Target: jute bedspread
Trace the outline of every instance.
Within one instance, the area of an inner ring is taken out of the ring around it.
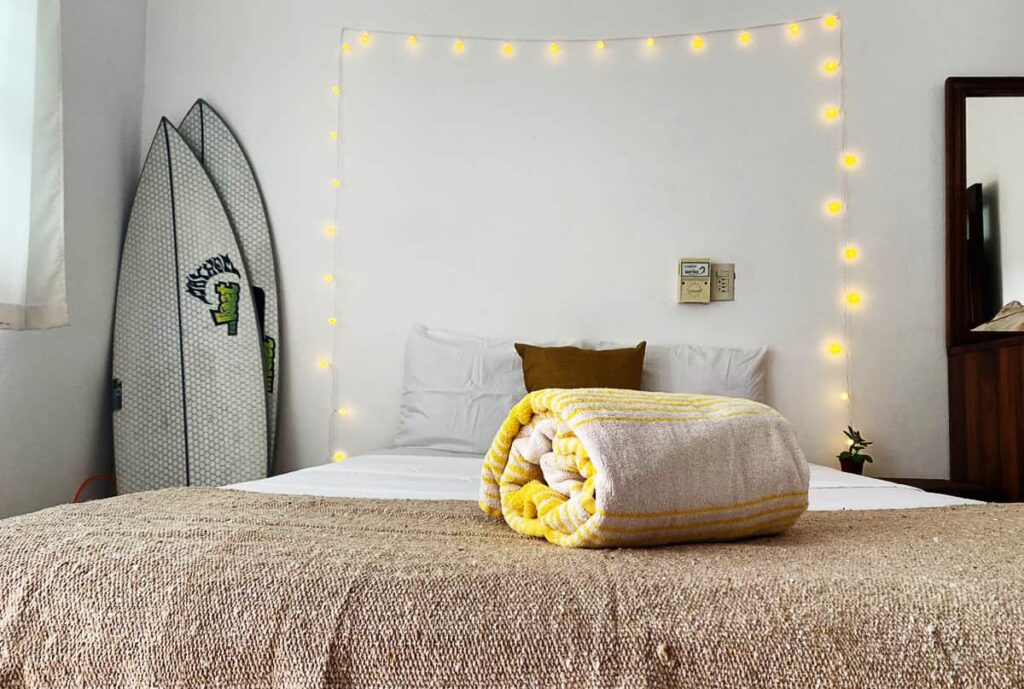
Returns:
[[[0,684],[4,687],[521,687],[1024,687],[1024,506],[978,506],[914,510],[807,514],[784,535],[748,541],[642,549],[573,550],[518,535],[468,502],[391,501],[262,495],[195,487],[137,494],[0,521]]]

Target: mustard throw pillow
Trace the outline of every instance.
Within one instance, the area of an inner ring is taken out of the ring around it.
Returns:
[[[646,341],[633,348],[601,350],[589,350],[570,346],[554,347],[545,347],[516,343],[515,348],[522,359],[525,386],[529,392],[549,388],[611,388],[639,390],[641,386]]]

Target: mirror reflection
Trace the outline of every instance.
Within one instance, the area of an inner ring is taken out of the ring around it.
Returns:
[[[966,166],[967,189],[966,194],[970,317],[976,331],[1024,331],[1024,186],[1024,97],[980,97],[967,99]]]

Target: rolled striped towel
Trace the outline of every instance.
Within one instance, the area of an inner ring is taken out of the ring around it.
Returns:
[[[807,507],[809,470],[790,423],[779,413],[766,405],[743,399],[686,394],[669,394],[607,389],[548,389],[529,393],[508,414],[483,462],[479,505],[488,515],[504,519],[513,530],[567,547],[613,547],[730,540],[781,533],[793,525]]]

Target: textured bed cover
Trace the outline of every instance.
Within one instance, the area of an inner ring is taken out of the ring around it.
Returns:
[[[588,551],[561,548],[516,534],[469,502],[356,499],[264,494],[184,487],[49,509],[0,523],[0,687],[444,687],[715,688],[1021,687],[1024,679],[1024,505],[990,505],[806,514],[782,536],[731,543]]]
[[[479,496],[481,457],[423,449],[399,448],[354,457],[345,461],[300,470],[265,479],[232,485],[228,487],[252,492],[322,496],[436,500],[467,500],[476,503]],[[897,509],[972,504],[980,504],[975,501],[937,494],[873,478],[847,474],[825,466],[811,464],[809,507],[812,511],[843,510]]]

